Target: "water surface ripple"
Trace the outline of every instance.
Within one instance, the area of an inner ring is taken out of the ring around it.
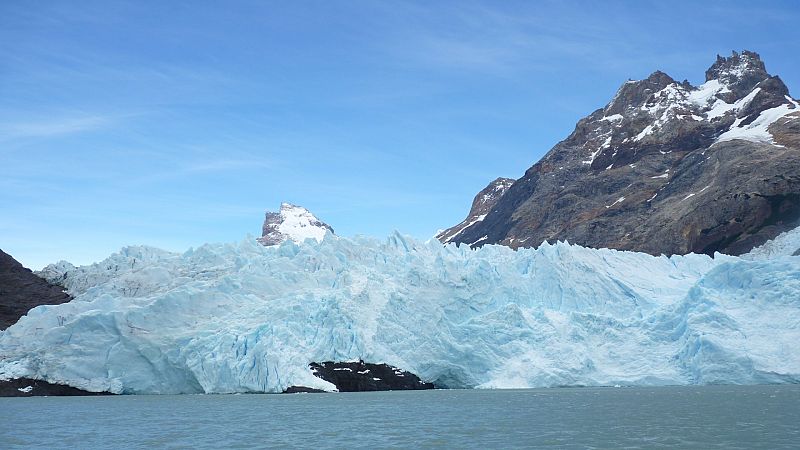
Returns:
[[[450,390],[329,394],[145,396],[0,398],[0,445],[4,448],[221,448],[329,447],[336,448],[520,448],[541,447],[568,448],[676,448],[775,449],[800,447],[800,385],[774,386],[730,386],[538,389],[526,390]]]

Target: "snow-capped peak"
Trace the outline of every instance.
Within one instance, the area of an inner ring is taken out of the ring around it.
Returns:
[[[257,240],[264,245],[273,245],[280,244],[288,239],[300,244],[309,238],[321,242],[328,231],[334,233],[333,228],[320,220],[306,208],[285,202],[281,204],[279,213],[267,212],[262,230],[262,237]]]
[[[749,82],[748,90],[759,81],[768,77],[764,64],[759,55],[754,52],[745,50],[740,53],[733,51],[731,57],[723,57],[718,55],[716,61],[706,72],[706,81],[717,80],[724,84],[735,84],[744,81]]]
[[[635,145],[641,141],[651,144],[660,143],[686,133],[687,129],[705,128],[707,134],[714,134],[717,142],[738,139],[772,144],[774,140],[768,129],[770,125],[790,114],[798,113],[798,103],[788,95],[788,90],[779,77],[770,76],[758,54],[746,50],[739,53],[734,51],[730,57],[718,56],[717,60],[706,72],[706,82],[696,87],[686,81],[678,82],[662,72],[656,71],[644,80],[625,82],[602,111],[591,117],[581,162],[591,167],[596,159],[603,159],[598,167],[607,167],[611,161],[604,154],[616,156],[620,146]]]
[[[771,78],[758,54],[745,50],[740,53],[734,51],[730,57],[718,56],[716,61],[705,73],[706,83],[694,88],[688,81],[679,83],[661,71],[656,71],[645,79],[636,81],[630,80],[622,85],[612,100],[604,109],[603,119],[620,116],[628,118],[640,110],[658,114],[664,110],[678,108],[702,115],[711,109],[711,118],[719,117],[721,106],[731,105],[751,94],[762,81]],[[781,87],[777,91],[783,91],[786,87]],[[788,91],[779,93],[788,95]]]

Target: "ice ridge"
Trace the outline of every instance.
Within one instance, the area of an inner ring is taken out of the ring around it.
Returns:
[[[414,373],[440,387],[509,388],[578,385],[636,385],[800,382],[800,325],[796,320],[800,307],[800,258],[788,257],[755,261],[722,255],[652,256],[648,254],[582,247],[562,242],[519,251],[490,244],[474,250],[433,240],[422,242],[397,233],[384,240],[363,237],[284,242],[268,248],[249,238],[237,243],[210,244],[178,254],[145,247],[129,247],[92,266],[54,265],[44,272],[59,279],[76,298],[67,304],[37,307],[0,334],[0,378],[30,377],[93,391],[158,394],[186,393],[280,392],[293,384],[329,390],[334,386],[314,376],[308,366],[311,361],[361,360],[387,363]]]

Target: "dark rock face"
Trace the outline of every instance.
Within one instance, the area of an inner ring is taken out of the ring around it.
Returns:
[[[482,221],[500,199],[509,189],[515,180],[508,178],[497,178],[475,196],[469,213],[466,219],[457,225],[439,233],[435,237],[444,243],[451,242],[466,229]]]
[[[290,386],[281,393],[287,394],[302,393],[325,393],[326,391],[318,389],[302,386]]]
[[[653,94],[660,91],[669,85],[676,82],[670,76],[660,71],[656,71],[647,78],[643,80],[635,82],[627,82],[622,85],[613,99],[607,107],[607,115],[622,114],[630,104],[642,104]]]
[[[0,397],[21,397],[44,396],[83,396],[106,395],[113,395],[106,392],[99,393],[86,391],[69,386],[49,383],[41,380],[37,380],[25,378],[10,380],[0,380]]]
[[[335,385],[340,392],[384,391],[391,390],[418,390],[433,389],[435,385],[423,381],[414,374],[386,364],[374,364],[361,362],[333,362],[311,363],[309,366],[316,376]]]
[[[766,70],[765,65],[757,53],[752,52],[745,50],[740,54],[735,52],[728,58],[717,55],[717,59],[713,65],[706,71],[705,76],[706,81],[717,80],[729,86],[730,93],[723,93],[722,97],[729,103],[734,100],[743,97],[753,89],[757,84],[770,77]],[[787,91],[784,95],[788,95]]]
[[[63,292],[63,288],[49,283],[32,272],[0,249],[0,329],[7,328],[15,323],[32,308],[40,305],[65,303],[71,300],[70,296]]]
[[[639,251],[656,254],[714,253],[741,254],[800,224],[800,104],[788,95],[788,90],[779,77],[769,75],[757,53],[747,51],[719,58],[706,73],[707,82],[697,88],[686,82],[679,83],[660,71],[643,80],[626,82],[607,106],[580,120],[572,134],[553,148],[507,189],[481,220],[456,233],[437,235],[441,241],[466,243],[474,247],[489,243],[520,247],[538,246],[542,241],[564,240],[587,246]]]

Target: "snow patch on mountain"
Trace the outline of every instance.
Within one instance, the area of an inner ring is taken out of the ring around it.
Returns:
[[[305,208],[287,203],[281,203],[279,213],[267,212],[262,230],[262,236],[258,241],[264,245],[275,245],[288,240],[299,243],[311,238],[319,243],[329,231],[333,235],[333,228],[320,220]]]
[[[704,83],[689,93],[688,98],[694,104],[702,108],[713,108],[712,104],[716,104],[719,100],[717,97],[718,94],[730,92],[729,88],[716,79],[712,79]]]
[[[744,118],[737,119],[729,129],[717,138],[716,142],[722,142],[737,139],[741,139],[756,142],[775,144],[773,136],[768,130],[770,125],[789,114],[800,111],[800,105],[791,98],[787,96],[789,103],[762,111],[756,119],[748,124],[742,125]]]
[[[599,120],[605,121],[612,122],[618,121],[623,119],[623,116],[620,114],[614,114],[609,116],[605,116]]]

